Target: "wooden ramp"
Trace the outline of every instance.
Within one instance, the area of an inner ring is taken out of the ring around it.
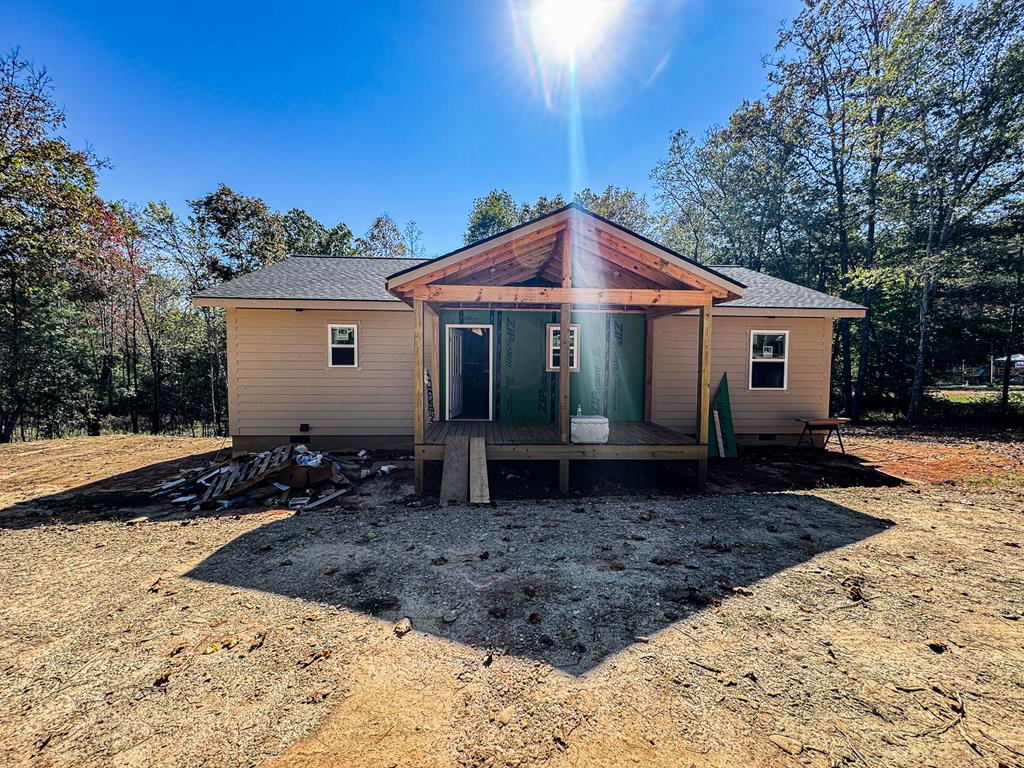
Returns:
[[[442,505],[457,503],[490,503],[487,472],[486,442],[484,437],[471,437],[464,435],[453,435],[445,441],[441,488],[439,500]]]
[[[486,451],[486,442],[484,437],[471,437],[470,441],[469,460],[469,502],[476,504],[485,504],[490,503]]]
[[[454,503],[466,503],[468,499],[469,469],[469,436],[457,435],[446,440],[445,444],[441,488],[439,500],[442,505]]]

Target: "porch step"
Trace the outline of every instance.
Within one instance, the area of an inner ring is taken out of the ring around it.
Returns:
[[[468,436],[457,435],[446,438],[445,445],[441,488],[439,501],[442,506],[453,503],[466,503],[468,499],[470,453],[469,448],[470,440]]]
[[[469,502],[476,504],[490,504],[488,474],[487,469],[486,446],[485,437],[470,437],[469,456]]]

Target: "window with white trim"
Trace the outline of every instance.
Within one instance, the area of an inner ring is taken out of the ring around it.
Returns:
[[[749,390],[786,390],[788,382],[788,330],[752,330],[750,334]]]
[[[560,361],[561,349],[560,338],[561,328],[560,324],[547,324],[546,371],[553,372],[560,370]],[[579,371],[579,357],[577,352],[580,326],[572,323],[569,327],[569,341],[568,350],[570,371]]]
[[[358,327],[353,324],[329,324],[328,329],[328,339],[329,343],[328,360],[329,367],[358,367]]]

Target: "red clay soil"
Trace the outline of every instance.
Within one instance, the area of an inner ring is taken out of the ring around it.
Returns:
[[[922,430],[911,433],[905,429],[876,429],[869,430],[851,430],[849,436],[844,438],[847,453],[860,460],[863,466],[872,467],[890,476],[913,483],[942,483],[1024,472],[1024,445],[1021,441],[1021,435],[999,434],[973,439],[971,435]]]

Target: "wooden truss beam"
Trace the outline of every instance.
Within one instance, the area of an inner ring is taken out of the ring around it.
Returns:
[[[710,306],[714,297],[709,291],[696,290],[634,289],[557,287],[486,286],[444,284],[417,287],[413,292],[413,298],[430,302],[467,302],[485,304],[520,304],[549,305],[556,304],[660,307],[697,307]]]
[[[483,251],[475,255],[433,270],[403,284],[397,286],[392,290],[403,293],[409,292],[416,287],[455,275],[468,273],[478,269],[487,269],[508,259],[517,258],[521,255],[534,249],[538,241],[552,236],[565,227],[565,222],[561,221],[515,240]]]
[[[659,271],[663,272],[686,284],[693,285],[709,292],[717,298],[726,298],[730,293],[727,289],[713,283],[665,259],[637,248],[608,233],[597,231],[597,241],[611,250],[616,251]]]

